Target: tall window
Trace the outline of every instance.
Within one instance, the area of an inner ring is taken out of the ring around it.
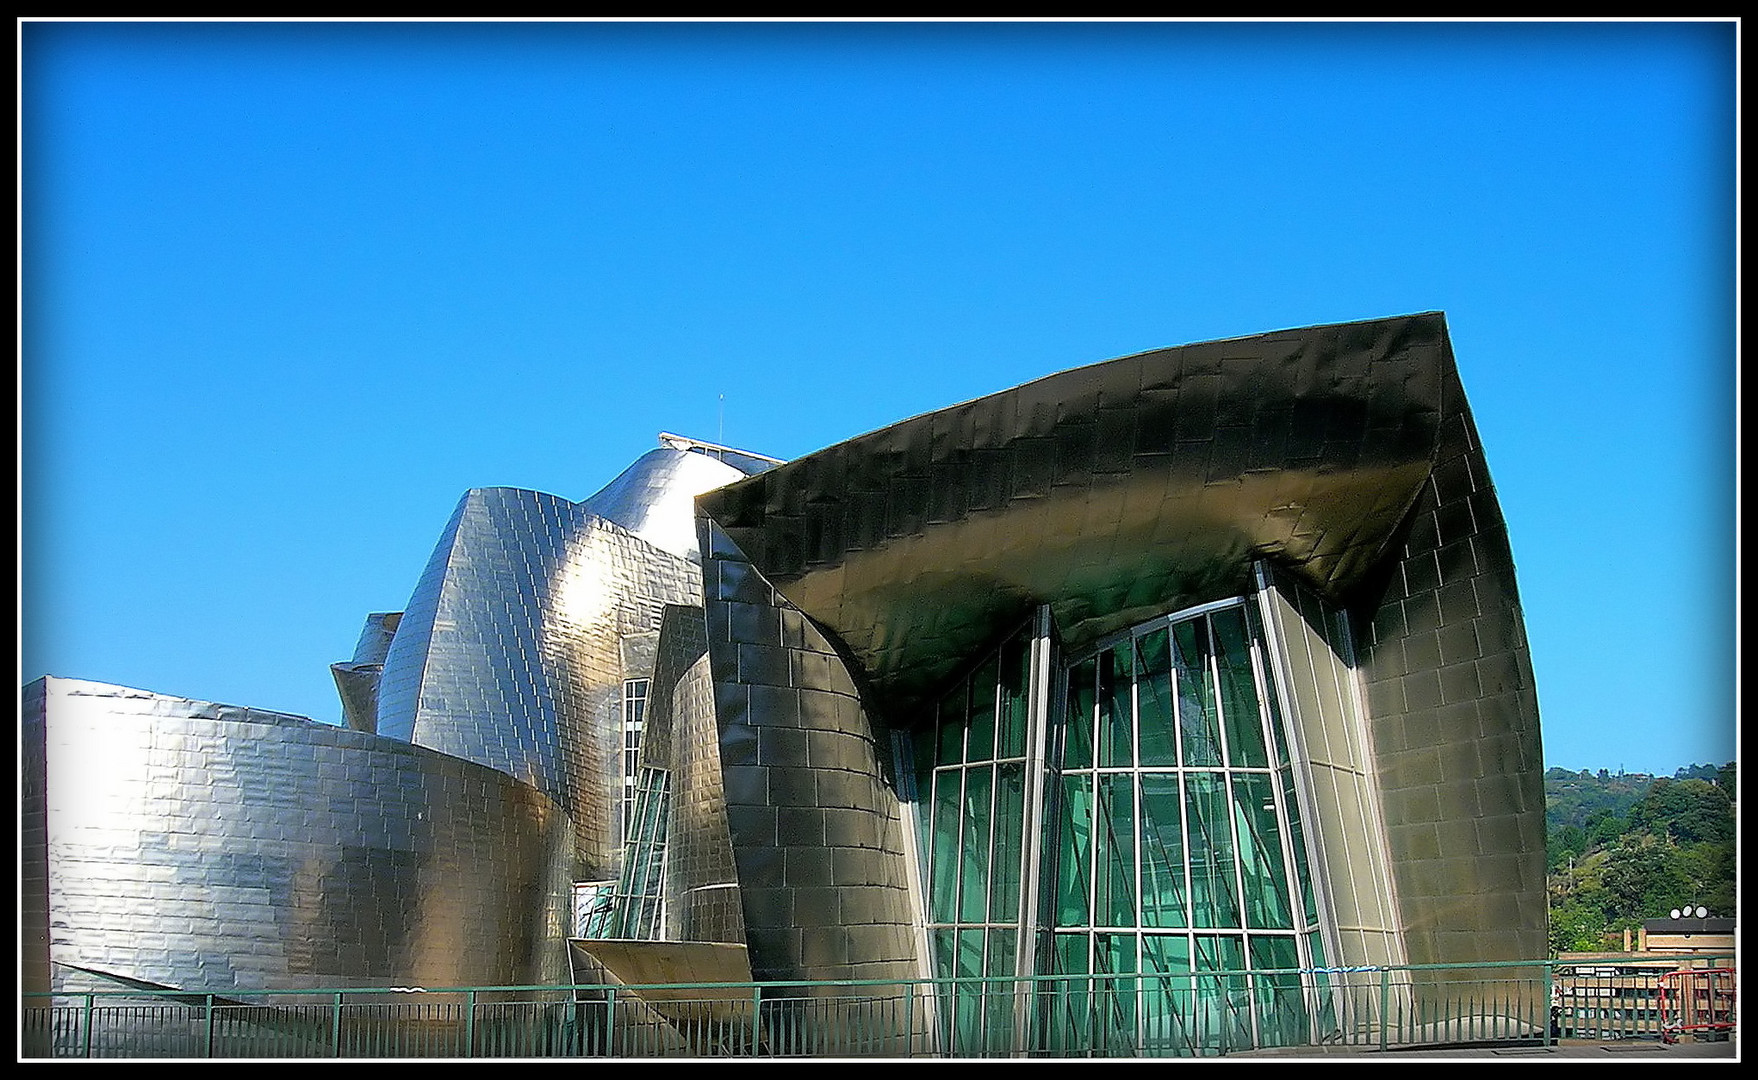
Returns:
[[[913,733],[918,827],[929,938],[936,976],[960,980],[941,1002],[942,1038],[948,1050],[968,1054],[1008,1049],[1027,1026],[1017,986],[976,980],[1034,973],[1074,977],[1046,982],[1030,1018],[1038,1046],[1093,1053],[1199,1053],[1306,1042],[1313,1011],[1326,1007],[1319,987],[1297,971],[1325,964],[1291,762],[1254,608],[1240,599],[1157,618],[1114,637],[1062,666],[1052,708],[1032,708],[1030,670],[1031,636],[1023,631],[1007,641],[940,699],[931,722]],[[1032,731],[1032,716],[1048,716],[1048,732]],[[1024,903],[1036,881],[1036,911]]]
[[[928,843],[921,846],[928,895],[929,933],[937,974],[962,978],[1009,977],[1017,974],[1022,927],[1022,882],[1025,871],[1024,837],[1027,742],[1029,637],[1022,631],[991,655],[940,701],[933,723],[916,741],[919,826]],[[969,982],[941,1001],[942,1038],[958,1052],[969,1054],[1005,1048],[1013,1036],[1013,991],[1009,984]]]
[[[1050,954],[1039,962],[1052,973],[1110,976],[1070,985],[1053,1010],[1056,1038],[1067,1046],[1198,1051],[1305,1042],[1308,1007],[1299,975],[1219,975],[1243,969],[1295,969],[1323,963],[1290,761],[1253,621],[1244,603],[1229,603],[1193,615],[1150,621],[1068,667],[1060,743],[1053,755],[1059,774],[1055,816],[1054,885],[1045,891]]]
[[[635,788],[629,841],[625,847],[625,862],[617,885],[611,924],[614,936],[626,939],[656,940],[661,937],[669,823],[669,772],[650,767],[642,769]]]
[[[640,744],[650,683],[649,679],[637,678],[624,680],[622,697],[623,739],[622,770],[622,816],[623,836],[629,839],[635,806],[635,790],[637,782]]]

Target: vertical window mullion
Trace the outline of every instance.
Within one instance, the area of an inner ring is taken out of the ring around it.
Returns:
[[[996,860],[1003,855],[995,850],[995,836],[997,809],[1000,803],[1001,776],[1000,758],[1002,750],[1002,721],[999,696],[1000,665],[996,664],[996,682],[986,688],[991,700],[990,708],[994,718],[994,749],[990,756],[991,777],[989,795],[988,820],[986,833],[988,874],[984,890],[983,916],[985,950],[983,971],[988,972],[990,963],[988,930],[995,920],[994,904]],[[973,698],[978,689],[974,685],[972,690]]]
[[[1214,631],[1212,619],[1205,615],[1201,619],[1201,631],[1207,646],[1207,655],[1205,661],[1205,677],[1211,686],[1211,699],[1214,703],[1215,736],[1219,745],[1220,766],[1224,769],[1231,769],[1235,763],[1228,733],[1228,719],[1225,714],[1226,701],[1222,691],[1220,676],[1220,652],[1218,636]]]

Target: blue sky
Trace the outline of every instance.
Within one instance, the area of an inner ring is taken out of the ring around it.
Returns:
[[[1061,369],[1146,349],[1312,324],[1443,309],[1511,532],[1540,696],[1548,765],[1660,771],[1734,757],[1736,38],[1731,22],[1313,24],[173,24],[27,23],[22,25],[21,679],[54,673],[337,720],[329,663],[348,657],[366,612],[401,609],[459,495],[469,487],[512,484],[584,499],[669,430],[786,457]]]

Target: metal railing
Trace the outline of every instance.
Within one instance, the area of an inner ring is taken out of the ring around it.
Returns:
[[[885,981],[349,989],[293,991],[92,990],[23,996],[22,1045],[25,1057],[153,1058],[800,1057],[1095,1057],[1212,1056],[1270,1049],[1341,1047],[1368,1051],[1484,1043],[1548,1044],[1562,1037],[1660,1037],[1658,1002],[1662,975],[1675,968],[1524,961],[1519,962],[1312,969],[1248,969],[1172,974],[1138,973]]]

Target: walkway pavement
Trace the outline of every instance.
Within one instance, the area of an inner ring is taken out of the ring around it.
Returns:
[[[1603,1041],[1567,1039],[1549,1047],[1457,1047],[1431,1049],[1390,1049],[1383,1051],[1371,1048],[1345,1047],[1256,1052],[1245,1056],[1310,1057],[1348,1056],[1359,1059],[1463,1059],[1496,1058],[1533,1061],[1589,1058],[1604,1062],[1654,1063],[1663,1060],[1694,1058],[1739,1060],[1737,1034],[1735,1038],[1719,1041],[1684,1040],[1675,1044],[1666,1044],[1656,1040]]]

